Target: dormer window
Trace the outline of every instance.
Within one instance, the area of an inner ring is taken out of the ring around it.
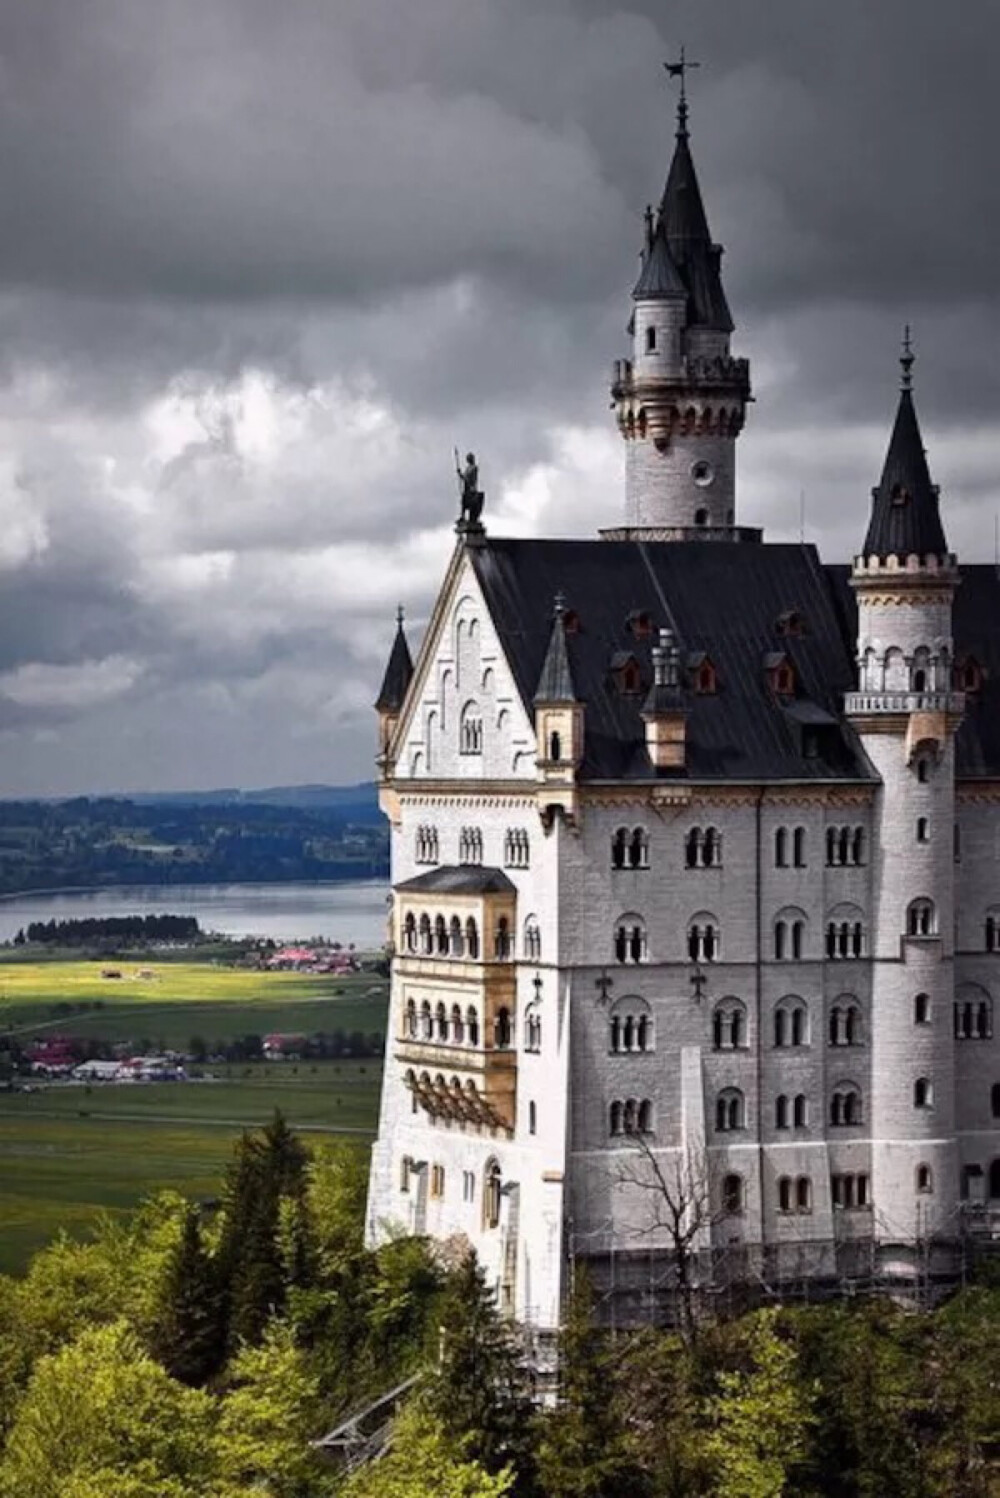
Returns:
[[[963,658],[956,667],[956,684],[959,690],[969,694],[977,693],[983,685],[983,671],[977,660],[971,655]]]
[[[764,658],[764,666],[770,688],[774,694],[780,697],[791,697],[795,695],[796,679],[794,667],[788,657],[782,653],[769,653]]]
[[[688,668],[691,674],[691,680],[694,691],[699,695],[714,695],[718,689],[718,681],[716,669],[711,659],[704,652],[697,652],[688,657]]]
[[[776,621],[775,628],[778,635],[784,637],[799,637],[805,632],[803,616],[795,608],[781,612]]]
[[[651,615],[646,610],[634,610],[627,616],[626,627],[635,639],[646,639],[653,633],[653,623]]]
[[[642,690],[642,679],[639,664],[635,657],[625,652],[617,652],[612,656],[611,666],[612,674],[618,691],[625,695],[636,695]]]

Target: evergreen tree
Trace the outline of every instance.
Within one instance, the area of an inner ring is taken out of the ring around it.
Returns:
[[[439,1365],[428,1386],[426,1401],[431,1413],[439,1419],[446,1437],[479,1461],[488,1472],[497,1474],[510,1464],[518,1474],[518,1492],[528,1492],[533,1463],[531,1449],[532,1424],[531,1379],[510,1323],[501,1319],[484,1273],[471,1252],[456,1270],[444,1304],[440,1331],[441,1345]]]
[[[542,1490],[550,1498],[614,1498],[623,1493],[639,1493],[641,1480],[631,1459],[625,1424],[616,1386],[614,1348],[594,1323],[592,1290],[587,1272],[583,1267],[577,1269],[560,1340],[560,1379],[558,1408],[542,1417],[539,1423],[538,1467]]]
[[[202,1241],[198,1210],[190,1204],[185,1214],[180,1238],[166,1266],[160,1315],[151,1338],[152,1351],[173,1377],[192,1387],[203,1385],[220,1368],[224,1355],[219,1294],[213,1265]]]

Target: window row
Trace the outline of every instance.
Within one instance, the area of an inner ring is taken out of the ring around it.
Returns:
[[[813,1200],[811,1179],[807,1176],[800,1176],[794,1179],[783,1175],[777,1182],[778,1209],[782,1212],[808,1213],[812,1211]]]
[[[436,827],[424,824],[417,827],[415,837],[415,862],[423,864],[435,864],[439,862],[439,848],[438,833]]]
[[[837,961],[863,958],[867,951],[867,936],[862,919],[830,920],[826,925],[824,953],[827,960]],[[640,914],[630,912],[620,917],[614,928],[613,944],[615,960],[621,963],[644,963],[650,960],[646,922]],[[722,936],[720,923],[714,915],[703,913],[692,918],[686,933],[687,954],[693,963],[709,963],[722,961]],[[806,918],[795,911],[779,915],[774,924],[772,954],[775,961],[797,961],[805,958]],[[908,917],[908,930],[910,935],[930,935],[937,927],[931,901],[915,901]]]
[[[862,866],[865,861],[865,832],[863,826],[827,827],[826,832],[826,866]]]
[[[652,1017],[646,1012],[633,1013],[625,1011],[612,1015],[610,1022],[610,1050],[615,1053],[647,1052],[654,1050],[654,1038]]]
[[[462,709],[459,732],[459,743],[460,753],[464,755],[478,755],[483,753],[483,718],[479,706],[473,702],[468,702]]]
[[[831,1177],[831,1196],[834,1207],[843,1209],[864,1208],[870,1204],[870,1193],[869,1178],[866,1173],[833,1173]]]
[[[863,1123],[862,1093],[855,1083],[841,1083],[835,1088],[830,1097],[828,1119],[830,1127],[852,1127]],[[736,1088],[726,1088],[717,1095],[715,1105],[715,1129],[718,1134],[746,1129],[746,1102],[743,1092]],[[780,1094],[775,1101],[775,1128],[807,1128],[809,1120],[809,1103],[805,1094],[790,1095]],[[933,1085],[928,1077],[919,1077],[913,1083],[912,1096],[913,1106],[920,1109],[933,1107]],[[996,1084],[993,1095],[994,1106],[1000,1106],[1000,1084]]]
[[[459,845],[459,863],[463,865],[481,866],[483,860],[483,839],[481,830],[474,827],[463,827],[460,832]]]
[[[618,1136],[624,1134],[645,1134],[653,1131],[653,1107],[651,1101],[647,1099],[640,1100],[630,1098],[624,1101],[620,1100],[611,1101],[609,1112],[609,1131],[612,1136]]]
[[[954,1006],[954,1034],[957,1039],[988,1039],[992,1037],[993,1030],[992,1017],[992,1006],[989,1000],[985,998],[977,1001],[965,1000],[956,1002]]]
[[[451,1005],[450,1011],[442,1001],[433,1008],[428,1000],[423,1001],[420,1006],[412,998],[407,1001],[404,1013],[404,1033],[407,1038],[478,1048],[480,1035],[478,1012],[471,1004],[464,1013],[458,1004]]]
[[[403,918],[401,935],[403,952],[478,961],[481,954],[479,927],[475,917],[470,915],[464,921],[457,915],[448,918],[441,914],[431,917],[427,912],[418,917],[410,910]],[[508,919],[502,916],[497,921],[493,945],[493,956],[498,960],[510,960],[514,954],[514,942]],[[532,917],[525,924],[525,953],[538,957],[541,951],[540,932]]]
[[[528,868],[530,864],[530,841],[528,831],[522,828],[508,828],[505,834],[504,845],[504,863],[506,867],[521,868]]]

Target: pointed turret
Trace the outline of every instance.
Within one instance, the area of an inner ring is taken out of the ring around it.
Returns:
[[[376,711],[398,714],[402,707],[413,673],[413,664],[404,629],[404,613],[401,605],[397,613],[397,629],[379,694],[375,704]]]
[[[390,748],[414,671],[411,655],[405,634],[403,610],[400,605],[397,615],[397,629],[379,694],[375,704],[379,723],[379,750],[377,761],[384,779],[392,773]]]
[[[576,704],[577,698],[569,658],[565,625],[565,601],[562,594],[558,594],[555,601],[553,625],[549,643],[534,698],[535,705]]]
[[[561,593],[556,596],[551,635],[534,697],[538,773],[540,784],[540,811],[548,824],[556,810],[560,810],[570,823],[575,823],[578,812],[576,782],[584,751],[584,702],[578,697],[571,666],[566,627],[567,614],[565,599]]]
[[[632,293],[632,358],[615,361],[611,393],[622,437],[626,440],[626,527],[603,532],[610,538],[639,533],[650,539],[743,539],[735,524],[735,447],[750,396],[749,363],[730,354],[733,322],[720,275],[721,248],[713,242],[690,149],[686,97],[682,91],[673,156],[659,208],[646,210],[641,269]],[[667,69],[681,80],[692,64],[683,59]]]
[[[931,480],[913,398],[911,372],[914,359],[907,329],[901,361],[903,373],[899,403],[880,483],[872,492],[873,504],[870,522],[862,555],[879,559],[934,556],[942,558],[948,555],[948,549],[939,511],[939,491]]]

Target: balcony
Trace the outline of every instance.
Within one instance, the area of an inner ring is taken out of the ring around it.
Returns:
[[[896,691],[892,692],[850,692],[845,694],[845,713],[849,715],[933,713],[943,713],[959,715],[964,711],[965,697],[963,693],[946,690],[925,692]]]

